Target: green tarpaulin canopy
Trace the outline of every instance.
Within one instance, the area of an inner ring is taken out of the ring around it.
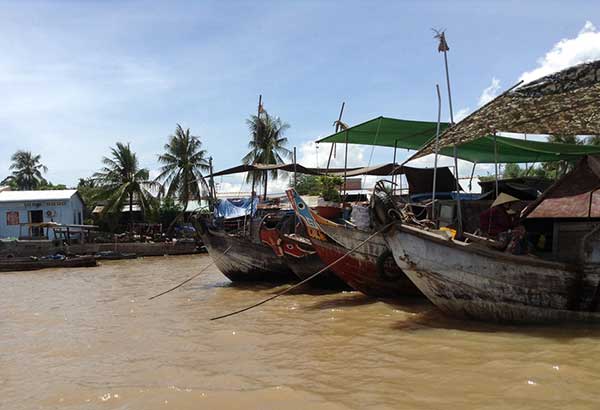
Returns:
[[[346,143],[355,144],[394,147],[417,150],[424,146],[435,137],[437,123],[433,122],[402,120],[384,117],[378,117],[321,139],[317,143]],[[551,143],[496,136],[497,159],[498,163],[508,163],[547,162],[561,160],[574,161],[585,155],[600,154],[600,146]],[[458,146],[458,157],[471,162],[482,163],[495,163],[494,136],[485,136]],[[440,150],[440,154],[453,157],[453,150],[450,146]],[[440,130],[448,129],[449,123],[441,123]]]

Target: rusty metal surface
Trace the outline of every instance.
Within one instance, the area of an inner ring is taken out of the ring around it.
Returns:
[[[586,157],[581,160],[573,171],[557,182],[545,192],[523,212],[529,218],[590,218],[600,217],[600,164],[600,160],[595,157]]]

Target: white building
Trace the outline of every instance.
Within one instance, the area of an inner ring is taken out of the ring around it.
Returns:
[[[44,229],[30,224],[37,224],[45,222],[55,222],[59,224],[83,224],[83,218],[84,204],[77,190],[42,190],[38,191],[0,191],[0,238],[17,238],[21,237],[36,238],[47,234]],[[48,230],[49,239],[53,239],[53,230]]]

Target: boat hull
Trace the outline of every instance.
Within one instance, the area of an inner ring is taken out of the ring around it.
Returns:
[[[17,271],[27,271],[51,268],[66,268],[89,267],[97,266],[96,258],[92,256],[83,256],[65,259],[41,259],[19,258],[11,258],[0,260],[0,272]]]
[[[301,258],[297,258],[293,256],[287,255],[284,256],[284,260],[289,267],[299,279],[304,280],[320,271],[327,266],[316,252],[314,254],[305,256]],[[336,289],[344,290],[349,288],[348,287],[345,282],[338,277],[335,273],[330,270],[326,270],[308,283],[317,288]]]
[[[282,258],[277,257],[269,247],[259,243],[253,242],[251,238],[232,235],[218,231],[206,230],[201,236],[210,256],[219,270],[232,282],[240,282],[255,281],[279,283],[294,281],[295,276]]]
[[[409,296],[422,296],[420,292],[396,265],[390,256],[383,264],[383,270],[378,264],[377,257],[372,253],[355,251],[336,263],[331,268],[336,275],[352,288],[372,297],[395,298]],[[348,253],[350,249],[331,241],[323,241],[311,238],[314,247],[322,261],[327,265],[334,263]],[[385,255],[388,249],[383,249],[381,255]]]
[[[356,229],[349,229],[320,217],[313,212],[294,190],[288,190],[287,195],[297,215],[304,224],[309,238],[314,248],[325,265],[333,265],[329,268],[352,288],[373,297],[396,298],[410,296],[423,296],[420,292],[396,264],[384,239],[379,235],[372,236],[372,232],[366,232]]]
[[[600,314],[594,301],[598,286],[599,277],[597,269],[584,273],[568,265],[540,260],[532,257],[512,255],[472,245],[466,245],[429,232],[406,226],[398,225],[384,235],[397,263],[427,298],[441,310],[449,315],[487,321],[518,323],[532,323],[585,321],[600,322]]]

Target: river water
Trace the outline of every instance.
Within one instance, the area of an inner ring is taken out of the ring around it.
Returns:
[[[600,329],[585,327],[514,327],[486,325],[445,319],[427,302],[412,301],[394,305],[370,299],[355,292],[326,293],[314,291],[292,293],[242,314],[215,322],[207,319],[252,303],[286,287],[234,286],[213,267],[185,286],[152,301],[147,299],[197,273],[211,261],[208,256],[180,256],[107,262],[96,268],[51,270],[0,274],[0,409],[30,409],[350,409],[381,408],[423,409],[501,409],[512,408],[533,409],[596,408],[600,399]]]

